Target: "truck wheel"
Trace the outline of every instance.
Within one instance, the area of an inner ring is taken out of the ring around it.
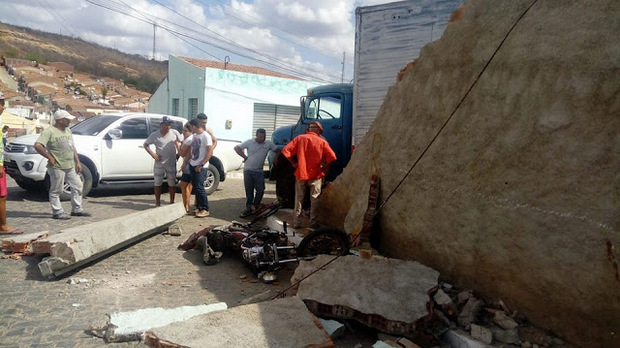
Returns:
[[[85,165],[82,166],[82,171],[79,176],[83,183],[82,197],[86,197],[90,191],[92,187],[93,177],[92,179],[92,174],[89,168]],[[70,185],[66,182],[64,182],[63,187],[62,193],[60,195],[60,201],[67,201],[71,199],[71,192]],[[50,186],[50,180],[49,175],[46,174],[45,181],[45,187],[47,192],[49,192]]]
[[[208,195],[209,195],[216,191],[219,185],[220,181],[220,176],[219,172],[217,168],[211,164],[210,163],[207,169],[207,176],[205,180],[205,190],[207,194]]]
[[[289,161],[280,153],[277,163],[279,163],[273,167],[271,172],[270,179],[276,180],[276,195],[281,203],[283,208],[294,208],[295,190],[295,177],[294,175],[295,169]]]

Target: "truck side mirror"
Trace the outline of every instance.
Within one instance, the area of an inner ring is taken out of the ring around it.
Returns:
[[[306,115],[305,104],[306,106],[306,97],[304,96],[303,95],[300,99],[300,105],[301,119],[305,119]]]
[[[111,140],[115,140],[122,139],[122,130],[118,129],[113,129],[109,131],[108,132],[107,134]]]

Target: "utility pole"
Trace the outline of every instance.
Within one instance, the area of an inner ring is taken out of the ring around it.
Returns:
[[[153,47],[152,60],[155,60],[156,48],[156,26],[157,28],[155,21],[153,24]]]
[[[344,81],[344,76],[345,64],[346,52],[343,52],[342,68],[341,79],[341,83],[345,82]]]

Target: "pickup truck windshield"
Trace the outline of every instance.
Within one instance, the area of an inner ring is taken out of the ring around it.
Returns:
[[[80,135],[95,136],[108,127],[112,123],[120,118],[120,116],[108,115],[98,115],[87,119],[75,125],[70,128],[72,133]]]

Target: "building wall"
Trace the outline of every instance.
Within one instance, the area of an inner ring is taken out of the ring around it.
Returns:
[[[152,113],[169,114],[168,84],[168,78],[166,77],[155,92],[151,96],[148,102],[147,108],[147,112]]]
[[[381,179],[380,206],[376,227],[379,242],[377,246],[386,256],[419,261],[440,271],[444,280],[472,289],[490,299],[499,299],[537,325],[551,330],[569,342],[581,347],[620,347],[620,275],[618,270],[620,238],[620,52],[618,44],[618,0],[581,1],[471,0],[458,9],[440,40],[427,45],[403,79],[390,89],[373,125],[358,147],[345,171],[320,197],[322,220],[337,227],[360,225],[368,202],[368,190],[371,173],[377,173]]]
[[[168,93],[167,102],[163,101],[166,94],[166,80],[160,86],[149,102],[148,111],[158,113],[171,113],[171,100],[178,97],[180,101],[179,115],[188,118],[188,98],[198,98],[198,112],[204,112],[209,118],[208,125],[220,139],[243,140],[253,137],[252,130],[254,103],[266,103],[293,106],[299,105],[299,98],[306,93],[308,88],[320,84],[315,82],[290,79],[209,68],[203,69],[190,64],[181,59],[171,55],[169,60]],[[232,126],[227,128],[227,123]]]

